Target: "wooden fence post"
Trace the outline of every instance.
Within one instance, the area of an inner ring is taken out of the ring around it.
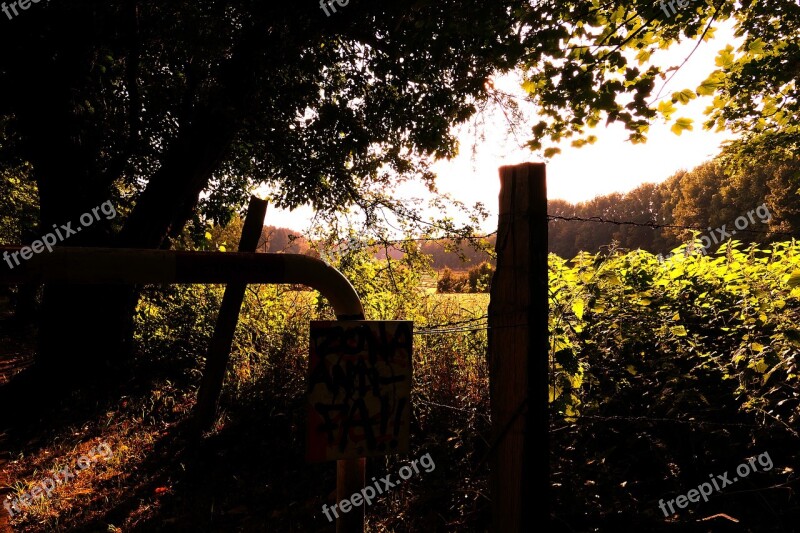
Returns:
[[[337,460],[337,483],[336,492],[337,504],[346,498],[350,498],[353,494],[358,493],[365,487],[366,458]],[[341,513],[336,522],[336,533],[363,533],[365,525],[365,512],[366,504],[354,507],[347,513]]]
[[[208,354],[195,408],[195,432],[209,429],[216,417],[217,405],[224,381],[225,373],[237,323],[247,284],[243,283],[231,283],[226,286]],[[237,252],[255,252],[262,233],[268,202],[251,196]]]
[[[523,165],[501,167],[499,171],[501,184],[498,231],[496,244],[497,267],[491,284],[488,325],[488,338],[493,446],[490,483],[492,497],[493,531],[500,533],[520,533],[530,531],[549,531],[550,517],[549,487],[548,302],[548,269],[547,206],[545,165],[541,163],[528,163]]]

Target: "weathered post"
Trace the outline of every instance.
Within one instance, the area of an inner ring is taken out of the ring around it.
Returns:
[[[245,295],[247,283],[243,282],[227,284],[224,294],[210,346],[195,408],[195,431],[201,431],[209,429],[215,420],[219,396],[222,390],[226,369],[242,303]],[[262,230],[268,202],[252,195],[248,208],[238,248],[238,253],[255,252]]]
[[[547,206],[545,165],[539,163],[500,167],[499,221],[496,246],[497,266],[491,285],[488,325],[488,338],[492,427],[494,449],[492,454],[490,487],[492,495],[493,531],[500,533],[520,533],[530,531],[549,531],[549,488],[548,327]]]

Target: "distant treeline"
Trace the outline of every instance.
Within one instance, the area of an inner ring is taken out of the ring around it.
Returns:
[[[432,267],[437,270],[448,268],[453,271],[466,271],[477,267],[491,259],[490,255],[480,247],[474,247],[464,242],[459,246],[453,239],[442,239],[433,241],[425,241],[420,243],[421,252],[432,257]],[[262,231],[262,235],[257,248],[259,252],[274,252],[295,253],[317,256],[317,252],[312,249],[308,240],[298,231],[287,228],[271,226],[265,226]],[[494,249],[495,241],[495,236],[491,236],[487,239],[481,239],[481,246]],[[390,256],[396,258],[403,252],[394,248],[390,248]],[[376,257],[385,257],[385,252],[381,249],[376,249]],[[236,219],[234,226],[241,224]]]
[[[574,257],[581,251],[596,252],[614,243],[624,250],[644,249],[655,254],[667,254],[670,250],[691,239],[692,231],[678,228],[647,227],[652,223],[662,226],[681,226],[701,228],[700,235],[712,235],[715,241],[722,234],[716,230],[724,225],[727,233],[735,228],[736,218],[750,214],[746,229],[733,237],[743,241],[763,243],[789,239],[800,234],[800,155],[789,146],[776,144],[768,138],[747,143],[735,142],[725,147],[717,157],[689,171],[679,171],[660,184],[646,183],[627,193],[614,193],[576,204],[557,199],[548,201],[548,214],[559,217],[587,219],[595,218],[639,224],[644,226],[572,220],[551,220],[549,224],[549,251],[567,259]],[[494,261],[484,248],[471,246],[464,241],[460,246],[452,239],[419,242],[421,252],[432,257],[432,267],[438,271],[449,269],[453,284],[469,285],[467,271],[475,269],[487,261],[493,265]],[[300,233],[291,229],[269,226],[264,228],[258,251],[316,254]],[[481,240],[482,247],[494,250],[496,235]],[[400,250],[389,250],[392,257],[398,257]],[[765,204],[759,215],[751,213]],[[656,173],[654,169],[643,169],[643,172]],[[712,244],[709,249],[715,250],[718,245]],[[465,276],[453,275],[461,271]]]
[[[753,224],[749,220],[745,231],[739,231],[734,238],[744,241],[762,243],[789,239],[800,234],[800,155],[787,146],[775,146],[767,139],[748,143],[734,143],[725,148],[720,155],[688,172],[682,170],[659,184],[646,183],[625,194],[616,193],[598,197],[575,205],[562,200],[551,200],[548,205],[549,215],[583,218],[599,217],[609,220],[702,228],[701,234],[719,236],[716,229],[726,225],[725,232],[735,229],[734,222],[765,203],[771,217],[759,217],[751,213]],[[553,220],[549,224],[549,250],[568,260],[581,251],[595,252],[615,241],[623,249],[642,249],[666,255],[670,250],[691,238],[691,231],[672,228],[656,228],[593,222]],[[717,250],[716,243],[709,248]]]

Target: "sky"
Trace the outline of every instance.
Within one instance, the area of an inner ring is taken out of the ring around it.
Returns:
[[[481,226],[487,233],[496,229],[499,186],[498,167],[506,165],[543,161],[547,162],[548,198],[578,202],[614,192],[626,192],[645,182],[659,183],[683,168],[688,170],[711,158],[719,152],[721,142],[733,137],[727,132],[718,133],[702,130],[703,112],[711,98],[697,98],[684,107],[676,103],[678,110],[671,118],[688,117],[694,119],[694,131],[684,131],[679,137],[670,131],[671,124],[657,118],[650,126],[647,143],[635,145],[629,142],[623,126],[615,124],[605,128],[602,123],[590,132],[599,138],[595,144],[577,148],[570,147],[568,141],[559,146],[563,151],[547,161],[520,145],[529,139],[530,130],[521,130],[518,137],[508,133],[505,118],[499,110],[486,117],[485,138],[476,143],[475,133],[465,126],[456,130],[460,146],[459,155],[451,160],[438,161],[433,165],[439,189],[470,206],[481,201],[492,215]],[[692,55],[695,41],[675,45],[672,49],[655,53],[651,61],[663,65],[678,65],[691,54],[690,58],[662,91],[662,98],[669,98],[672,93],[687,88],[694,90],[716,67],[714,61],[718,51],[728,44],[736,44],[729,26],[718,29],[715,39],[702,43]],[[264,224],[286,227],[301,231],[309,227],[313,214],[310,208],[302,207],[291,212],[270,208]],[[494,79],[495,86],[504,91],[522,96],[521,74],[513,73]],[[405,184],[397,190],[401,197],[429,197],[422,184]],[[533,107],[520,99],[520,105],[532,124],[536,119]],[[450,213],[459,221],[458,213]],[[656,93],[662,85],[656,84]]]

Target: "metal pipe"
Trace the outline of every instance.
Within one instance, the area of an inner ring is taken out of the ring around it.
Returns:
[[[318,259],[298,254],[197,252],[155,250],[61,247],[47,253],[34,254],[29,248],[25,254],[31,256],[27,261],[21,255],[22,246],[0,247],[0,285],[26,282],[47,283],[115,284],[119,283],[224,284],[233,282],[275,284],[302,284],[317,290],[329,301],[339,320],[364,320],[364,310],[357,293],[348,280],[337,270]],[[337,460],[337,501],[343,500],[364,488],[366,459]],[[344,514],[337,519],[337,533],[361,533],[364,526],[364,508],[360,507],[348,515]]]
[[[107,284],[126,283],[164,283],[191,284],[195,283],[222,284],[233,282],[275,284],[302,284],[317,290],[330,302],[339,320],[360,320],[364,318],[363,308],[357,293],[348,280],[337,270],[318,259],[298,254],[201,252],[98,248],[58,248],[49,253],[36,254],[26,261],[13,253],[21,251],[22,247],[0,247],[0,255],[5,260],[0,263],[0,283],[9,284],[26,282]]]

